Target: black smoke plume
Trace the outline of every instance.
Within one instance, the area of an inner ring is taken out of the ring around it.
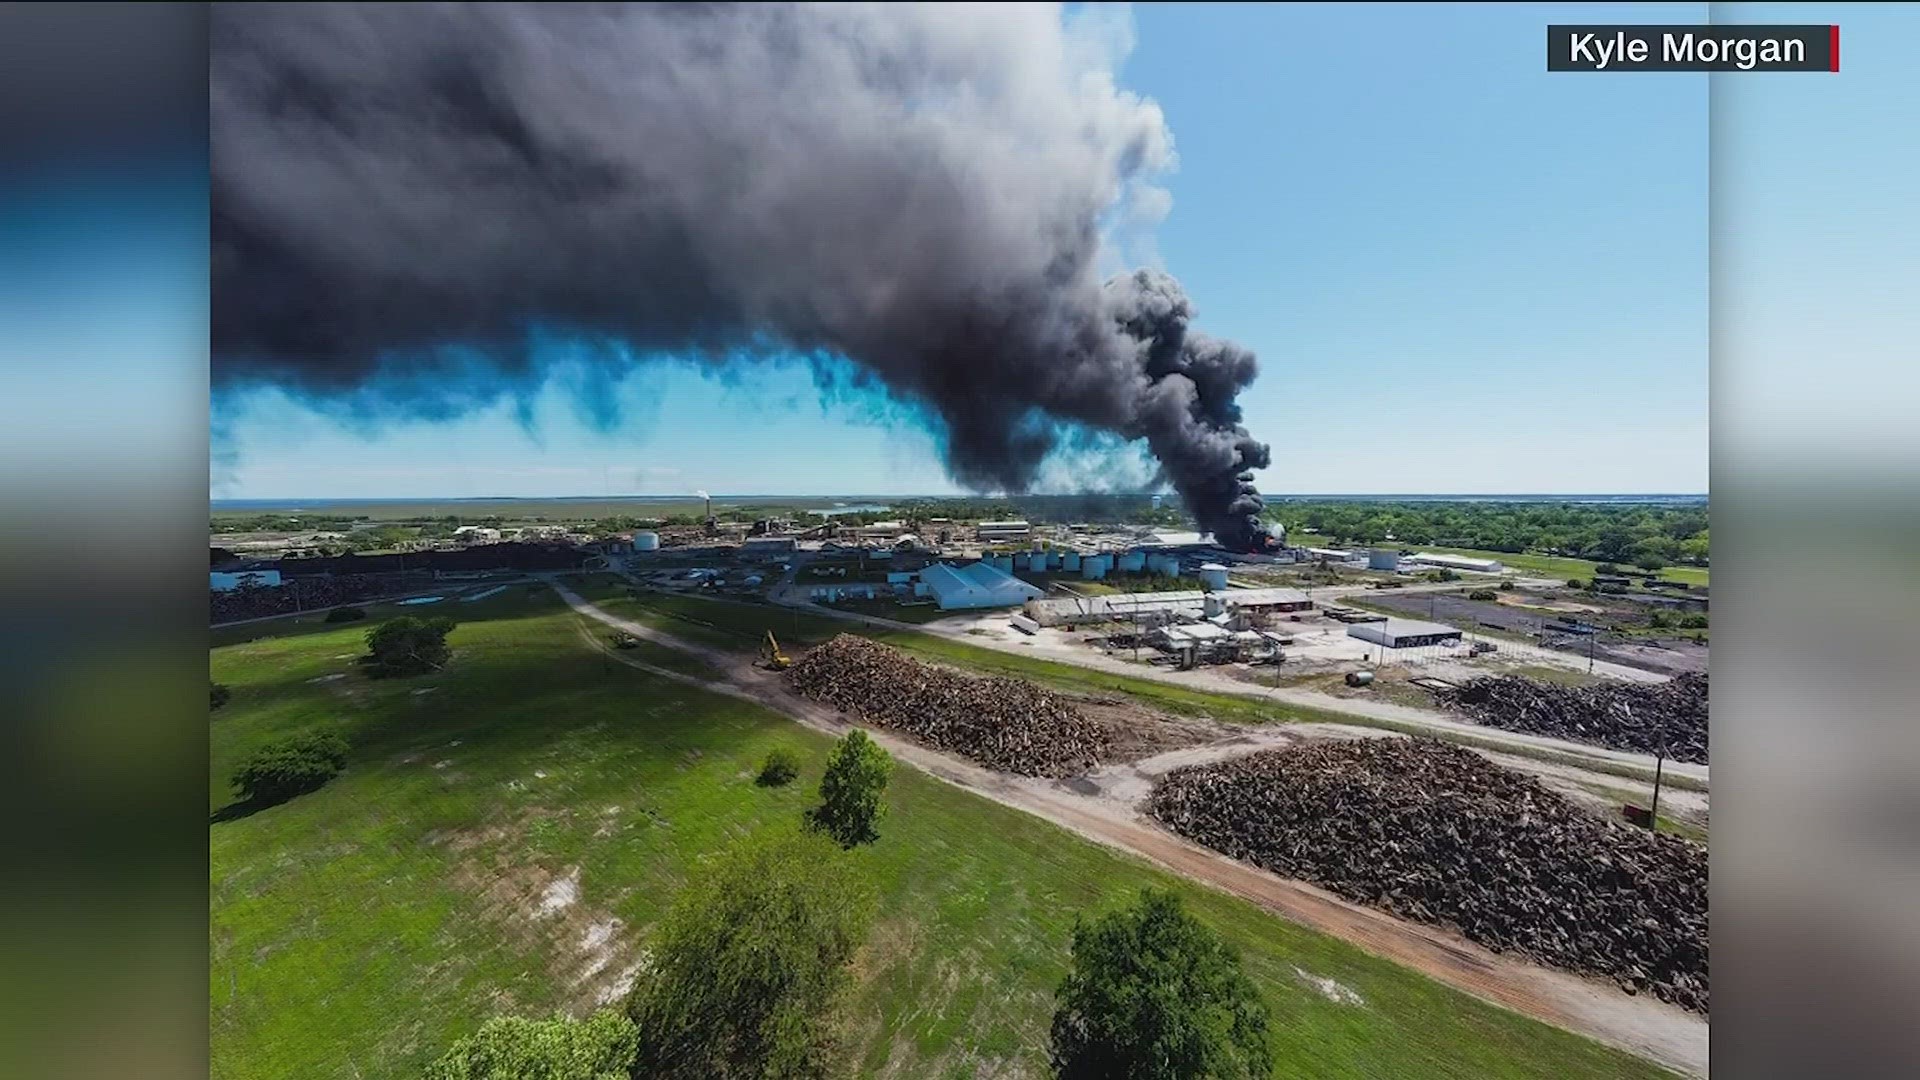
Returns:
[[[216,5],[211,23],[213,374],[217,391],[258,384],[417,415],[447,415],[477,403],[474,379],[499,388],[532,385],[543,373],[529,335],[563,333],[610,342],[609,366],[660,353],[721,359],[801,353],[845,356],[892,396],[926,405],[942,420],[946,466],[957,481],[982,489],[1025,491],[1066,424],[1144,440],[1202,527],[1231,548],[1264,546],[1249,470],[1268,464],[1268,450],[1245,431],[1235,397],[1258,372],[1251,352],[1187,329],[1192,308],[1172,277],[1148,269],[1100,281],[1101,229],[1163,195],[1150,182],[1174,162],[1160,110],[1112,84],[1113,25],[1092,14],[1066,26],[1055,8],[948,5],[288,5]]]

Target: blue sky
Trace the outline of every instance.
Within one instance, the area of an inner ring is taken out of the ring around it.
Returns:
[[[1263,377],[1243,398],[1248,426],[1276,451],[1259,483],[1268,492],[1706,491],[1708,460],[1708,79],[1697,75],[1548,75],[1544,70],[1544,23],[1705,21],[1706,5],[1370,8],[1175,6],[1135,8],[1136,44],[1120,82],[1163,106],[1181,158],[1156,248],[1195,300],[1202,329],[1250,345],[1262,358]],[[215,497],[365,497],[737,492],[894,494],[951,490],[930,435],[911,424],[820,403],[803,368],[782,369],[748,391],[679,367],[650,367],[622,387],[626,419],[611,432],[584,425],[558,389],[541,396],[530,429],[508,404],[454,422],[344,426],[269,392],[218,408],[236,456],[215,471]]]

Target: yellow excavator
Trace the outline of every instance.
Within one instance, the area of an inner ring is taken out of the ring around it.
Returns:
[[[772,631],[768,629],[760,653],[760,659],[769,670],[776,671],[784,671],[790,666],[791,660],[782,650]]]

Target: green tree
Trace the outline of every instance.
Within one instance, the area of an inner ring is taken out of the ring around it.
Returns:
[[[762,786],[783,786],[792,781],[798,774],[799,764],[794,754],[785,748],[776,748],[769,753],[757,778],[757,783]]]
[[[484,1023],[476,1034],[461,1039],[425,1072],[427,1080],[628,1080],[639,1040],[633,1024],[617,1010],[605,1009],[579,1021],[560,1014],[545,1020],[508,1016],[497,1017]]]
[[[314,732],[271,743],[241,762],[229,778],[243,800],[250,803],[273,804],[319,788],[344,770],[349,746],[342,737],[332,732]]]
[[[385,621],[367,633],[367,643],[376,674],[390,676],[416,675],[437,668],[450,657],[451,651],[444,638],[456,625],[451,618],[400,616]]]
[[[884,810],[881,800],[892,769],[890,756],[860,729],[854,729],[837,743],[830,757],[819,788],[820,804],[806,813],[809,826],[831,836],[846,848],[878,839],[875,827]]]
[[[1057,992],[1057,1010],[1052,1021],[1050,1059],[1056,1075],[1064,1080],[1183,1080],[1202,1077],[1235,1080],[1269,1076],[1272,1070],[1268,1012],[1251,981],[1241,972],[1239,959],[1212,930],[1183,910],[1177,895],[1165,890],[1145,890],[1135,904],[1090,922],[1075,922],[1070,971]]]
[[[223,684],[210,683],[210,711],[219,709],[229,701],[231,696],[230,689]]]
[[[827,1075],[833,1060],[840,1001],[851,979],[850,964],[867,931],[874,904],[873,890],[856,871],[856,864],[826,837],[802,832],[763,837],[740,844],[680,894],[663,920],[656,939],[652,974],[638,983],[626,1007],[640,1034],[635,1076],[679,1076],[732,1080],[798,1080]]]

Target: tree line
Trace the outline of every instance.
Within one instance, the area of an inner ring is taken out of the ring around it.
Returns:
[[[1709,513],[1706,503],[1682,505],[1637,505],[1557,503],[1289,501],[1270,507],[1265,515],[1295,535],[1309,528],[1331,542],[1467,548],[1510,553],[1530,552],[1635,565],[1707,564],[1709,555]]]

